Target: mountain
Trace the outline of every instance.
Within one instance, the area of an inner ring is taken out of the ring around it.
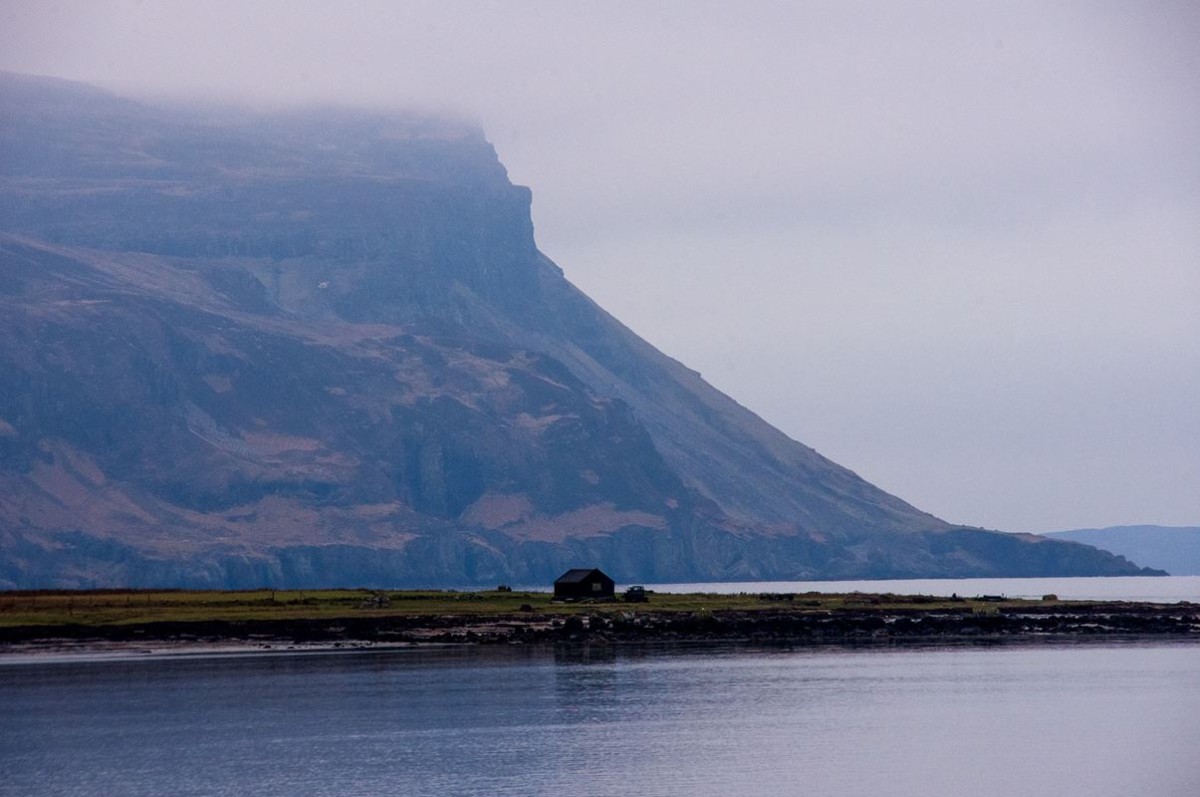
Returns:
[[[780,432],[632,333],[576,289],[535,246],[528,189],[511,184],[491,145],[474,125],[446,118],[326,108],[269,115],[151,107],[73,82],[4,74],[0,92],[0,586],[249,586],[544,584],[570,566],[602,566],[620,582],[742,579],[1125,574],[1140,570],[1124,560],[1079,544],[952,526],[880,490]]]
[[[1069,530],[1047,533],[1048,537],[1082,543],[1110,552],[1147,567],[1163,570],[1177,576],[1189,575],[1200,576],[1200,527],[1170,527],[1143,525]]]

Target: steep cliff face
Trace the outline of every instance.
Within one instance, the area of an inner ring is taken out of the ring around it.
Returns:
[[[117,585],[243,586],[390,585],[543,582],[568,566],[600,564],[619,580],[1085,574],[1137,572],[1131,564],[1084,546],[952,527],[876,488],[777,431],[627,330],[573,287],[534,244],[527,189],[511,185],[491,146],[473,126],[437,119],[328,111],[267,117],[154,110],[77,84],[7,75],[0,85],[0,586]]]

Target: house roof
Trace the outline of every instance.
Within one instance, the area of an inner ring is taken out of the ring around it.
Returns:
[[[554,582],[557,583],[579,583],[585,580],[593,574],[597,574],[606,578],[610,578],[600,570],[593,568],[585,569],[572,569],[567,571]]]

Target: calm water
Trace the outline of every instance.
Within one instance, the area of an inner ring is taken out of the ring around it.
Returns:
[[[923,650],[769,652],[725,649],[568,655],[524,650],[364,653],[142,659],[0,664],[0,795],[807,795],[1129,797],[1194,797],[1200,793],[1200,644],[1154,646],[1015,647]]]
[[[802,592],[839,593],[854,592],[934,595],[947,596],[1005,595],[1014,598],[1039,598],[1046,594],[1056,594],[1060,599],[1097,600],[1121,600],[1166,603],[1185,601],[1200,603],[1200,576],[1170,576],[1162,577],[1008,578],[1004,579],[934,579],[912,580],[704,583],[646,585],[656,591],[682,593],[706,592],[724,594],[744,592]]]

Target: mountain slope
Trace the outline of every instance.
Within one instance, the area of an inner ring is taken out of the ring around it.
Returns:
[[[1078,542],[1111,552],[1143,566],[1163,570],[1177,576],[1191,575],[1200,577],[1200,527],[1168,527],[1147,525],[1068,530],[1048,533],[1048,537]]]
[[[543,582],[570,565],[600,565],[621,581],[775,578],[1110,574],[1138,572],[1130,563],[1081,545],[951,526],[882,491],[782,434],[632,333],[584,296],[535,248],[527,189],[512,185],[480,131],[455,120],[328,110],[267,116],[159,110],[64,81],[5,75],[0,80],[0,545],[0,585],[310,586]]]

